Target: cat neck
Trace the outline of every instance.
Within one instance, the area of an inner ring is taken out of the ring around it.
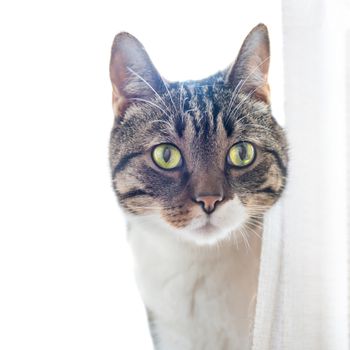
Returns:
[[[242,239],[224,241],[214,246],[196,246],[192,243],[182,241],[176,238],[173,233],[142,220],[129,220],[128,231],[128,236],[135,260],[136,279],[144,302],[149,313],[159,346],[157,349],[190,349],[233,349],[245,350],[249,348],[249,334],[251,333],[255,310],[255,299],[257,288],[261,241],[260,236],[261,232],[250,232],[247,238],[249,243]]]

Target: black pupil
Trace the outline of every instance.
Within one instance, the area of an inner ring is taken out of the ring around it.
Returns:
[[[247,156],[247,149],[245,145],[246,144],[241,144],[239,147],[239,156],[241,160],[245,160]]]
[[[171,156],[171,152],[170,148],[166,147],[164,150],[163,154],[163,158],[165,162],[168,162],[170,160]]]

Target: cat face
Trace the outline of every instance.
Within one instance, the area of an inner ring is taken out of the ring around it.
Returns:
[[[228,237],[244,227],[257,225],[263,213],[274,204],[281,194],[285,185],[287,162],[286,142],[284,132],[271,115],[267,77],[269,55],[268,34],[265,26],[259,24],[247,37],[235,63],[228,69],[201,81],[178,82],[172,83],[163,80],[154,67],[142,46],[135,38],[126,33],[118,34],[113,45],[110,70],[113,89],[113,105],[115,116],[115,124],[111,134],[110,155],[113,183],[120,204],[130,216],[145,217],[157,226],[166,228],[177,236],[201,244],[209,244]]]

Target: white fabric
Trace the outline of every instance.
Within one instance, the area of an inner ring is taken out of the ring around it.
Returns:
[[[291,148],[291,158],[288,189],[282,204],[267,215],[263,243],[255,325],[253,350],[348,350],[348,270],[346,165],[348,161],[346,153],[345,38],[345,28],[342,21],[342,12],[336,1],[329,0],[300,2],[283,0],[286,122]]]
[[[281,215],[282,215],[281,204],[277,204],[265,216],[264,234],[261,255],[258,293],[254,331],[253,344],[252,350],[263,350],[272,349],[272,343],[274,340],[271,336],[277,332],[274,329],[278,324],[277,320],[281,307],[279,299],[279,284],[281,280],[281,268],[282,238]]]

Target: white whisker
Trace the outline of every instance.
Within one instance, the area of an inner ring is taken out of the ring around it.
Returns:
[[[238,92],[237,93],[237,94],[241,91],[243,87],[247,82],[249,78],[253,76],[257,70],[259,68],[268,60],[270,59],[270,56],[268,56],[257,65],[243,81],[243,82],[240,87]],[[263,85],[265,85],[264,83]]]
[[[179,113],[179,111],[178,111],[174,102],[171,94],[166,83],[162,77],[161,78],[161,79],[166,89],[170,99],[174,108],[175,112]]]
[[[159,109],[160,110],[166,115],[170,118],[171,118],[169,114],[163,109],[158,105],[155,103],[145,99],[140,98],[136,98],[137,97],[133,98],[130,98],[130,100],[132,100],[148,103],[153,106]]]
[[[164,105],[164,107],[169,111],[167,112],[171,112],[168,108],[167,104],[165,102],[153,87],[141,76],[131,68],[129,67],[127,67],[128,70],[135,75],[147,85],[162,102]],[[164,84],[164,81],[163,82]]]

